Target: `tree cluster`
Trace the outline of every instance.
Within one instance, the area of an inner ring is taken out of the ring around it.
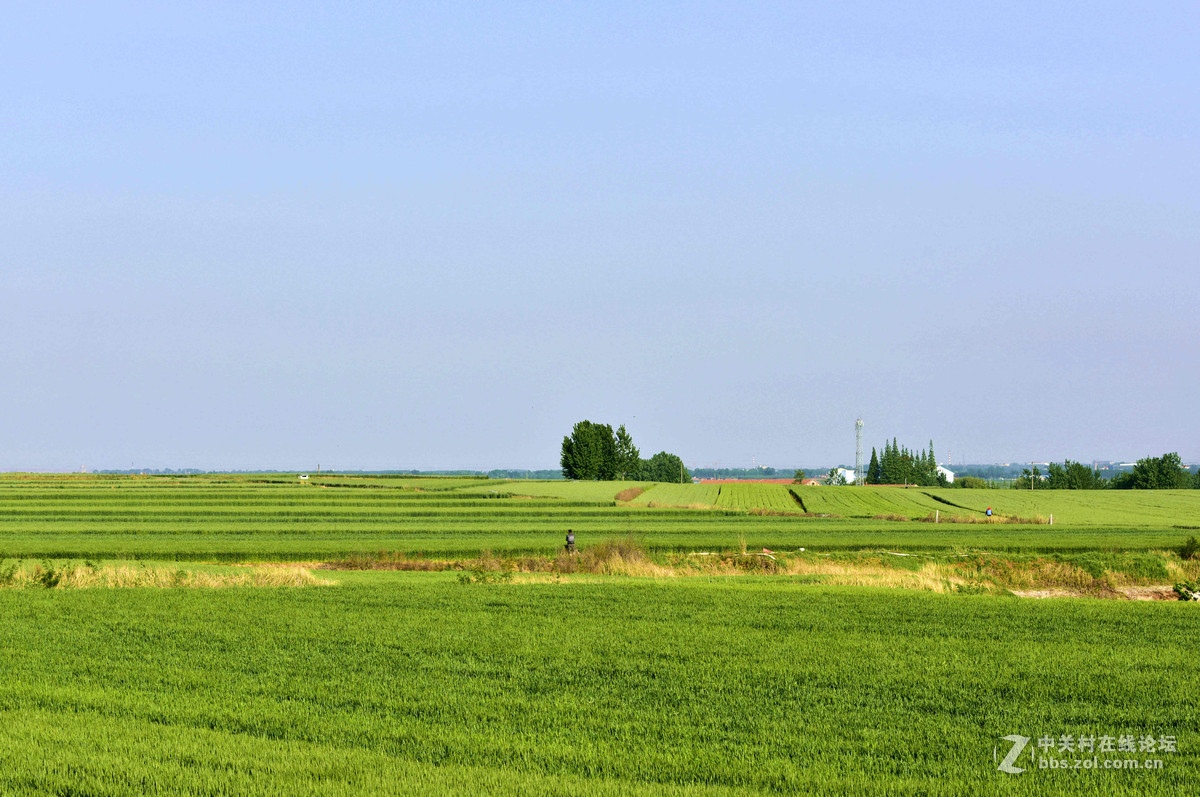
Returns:
[[[575,424],[570,435],[563,438],[560,462],[564,478],[578,480],[623,480],[681,482],[691,478],[679,456],[662,451],[648,459],[641,459],[640,452],[622,424],[614,431],[611,426],[585,420]]]
[[[1101,489],[1106,486],[1106,481],[1096,469],[1068,459],[1061,464],[1051,463],[1047,466],[1047,474],[1043,482],[1046,489],[1085,490]],[[1040,478],[1040,471],[1035,467],[1033,471],[1025,470],[1014,486],[1018,488],[1030,486],[1030,480],[1036,475]]]
[[[928,449],[918,452],[899,446],[895,438],[889,443],[885,443],[882,456],[878,455],[876,449],[872,448],[871,458],[865,479],[868,484],[909,484],[923,486],[935,486],[944,485],[945,481],[938,471],[932,441]]]
[[[1023,469],[1020,476],[1013,482],[1013,489],[1036,489],[1035,485],[1043,482],[1042,474],[1040,468],[1035,465],[1030,468]]]
[[[1066,459],[1063,464],[1051,463],[1047,466],[1047,472],[1044,476],[1039,467],[1026,468],[1012,486],[1017,489],[1177,489],[1200,488],[1200,475],[1193,475],[1184,467],[1178,453],[1172,452],[1159,457],[1146,457],[1137,462],[1132,471],[1118,474],[1107,480],[1098,471],[1080,463]]]
[[[1180,456],[1177,452],[1171,452],[1159,457],[1147,457],[1139,460],[1131,472],[1117,475],[1110,480],[1110,486],[1115,489],[1175,489],[1200,488],[1200,477],[1194,476],[1183,466]]]
[[[685,481],[690,481],[691,477],[679,456],[662,451],[647,460],[642,460],[639,469],[635,475],[628,477],[642,481],[671,482],[681,483]]]
[[[990,487],[988,480],[974,476],[962,476],[956,478],[953,486],[964,489],[985,489]]]

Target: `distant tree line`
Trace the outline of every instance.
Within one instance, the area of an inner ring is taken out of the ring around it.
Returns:
[[[786,476],[787,472],[782,472],[773,467],[760,466],[752,468],[696,468],[691,471],[692,475],[704,479],[747,479],[745,480],[776,478],[782,478]]]
[[[960,464],[947,467],[955,473],[955,485],[962,477],[972,477],[984,480],[1010,480],[1019,477],[1022,465],[1018,464]]]
[[[171,468],[159,469],[143,468],[141,469],[107,470],[96,470],[92,473],[99,475],[158,475],[179,476],[202,475],[210,472],[197,469],[188,468],[186,469],[169,469]]]
[[[559,479],[563,479],[561,469],[556,469],[552,470],[546,469],[535,470],[519,469],[496,469],[488,471],[486,475],[491,479],[537,479],[542,480]]]
[[[564,437],[561,452],[561,470],[563,478],[579,480],[624,480],[673,482],[690,481],[691,477],[678,456],[662,451],[648,459],[643,459],[623,424],[614,431],[611,426],[585,420],[575,424],[570,435]]]
[[[1097,469],[1066,459],[1063,464],[1050,463],[1044,475],[1036,465],[1025,469],[1012,486],[1019,489],[1200,489],[1200,473],[1193,474],[1183,466],[1179,453],[1171,452],[1158,457],[1148,457],[1138,460],[1131,471],[1119,473],[1106,480]]]
[[[438,476],[489,479],[538,479],[543,480],[562,479],[561,469],[531,469],[503,468],[486,471],[457,469],[429,470],[410,469],[406,470],[323,470],[323,474],[336,475],[369,476],[387,478],[402,478],[410,476],[421,477],[434,477]],[[274,473],[279,471],[268,471]]]
[[[1102,489],[1107,486],[1107,482],[1097,469],[1067,459],[1062,464],[1050,463],[1047,467],[1047,472],[1044,476],[1038,466],[1024,469],[1021,475],[1013,484],[1014,489],[1027,489],[1041,487],[1045,489],[1080,490]]]
[[[889,443],[885,443],[882,456],[872,447],[870,463],[864,478],[867,484],[907,484],[932,487],[946,484],[945,477],[938,472],[932,440],[928,449],[916,452],[899,445],[895,438]]]

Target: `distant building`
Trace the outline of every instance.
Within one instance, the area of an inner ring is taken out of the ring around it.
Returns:
[[[844,479],[845,484],[852,484],[856,482],[856,475],[854,470],[840,467],[835,469],[836,473]]]
[[[953,483],[955,478],[955,474],[944,466],[938,465],[937,468],[937,473],[945,478],[947,483]]]
[[[823,481],[817,478],[804,478],[801,483],[802,486],[819,486],[823,484]]]
[[[304,480],[308,480],[310,475],[306,474],[301,474],[303,475],[299,475],[299,479]]]

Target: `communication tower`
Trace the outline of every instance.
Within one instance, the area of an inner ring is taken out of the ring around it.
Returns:
[[[855,423],[856,437],[855,483],[859,485],[863,484],[864,478],[863,449],[862,434],[864,423],[862,419],[857,419]]]

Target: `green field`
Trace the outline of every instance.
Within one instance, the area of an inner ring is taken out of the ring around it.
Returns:
[[[330,586],[187,588],[0,588],[0,794],[528,793],[533,794],[1187,794],[1200,786],[1200,668],[1196,667],[1197,604],[1071,598],[1052,600],[831,585],[822,575],[530,576],[503,583],[468,583],[456,572],[316,571]],[[0,559],[158,560],[164,568],[232,573],[228,561],[309,561],[397,550],[443,557],[477,556],[480,551],[553,554],[569,526],[584,550],[600,540],[633,537],[654,556],[687,559],[688,551],[805,550],[804,561],[834,567],[865,552],[911,551],[923,556],[872,555],[874,561],[911,570],[973,552],[965,562],[1018,565],[1054,550],[1100,570],[1122,559],[1149,570],[1200,525],[1200,493],[1027,493],[889,488],[795,488],[784,485],[651,485],[628,506],[615,499],[629,484],[313,476],[191,478],[0,477]],[[996,769],[1011,736],[1170,736],[1177,750],[1131,757],[1162,760],[1161,771],[1039,770],[1036,742],[1017,762],[1029,771],[1014,776]],[[1055,516],[1054,526],[880,521],[875,516],[978,515],[988,506],[1008,516]]]
[[[890,793],[1091,793],[1180,794],[1199,783],[1200,679],[1192,662],[1200,618],[1190,605],[1083,601],[1047,602],[826,588],[761,578],[462,586],[440,574],[344,574],[338,587],[291,590],[0,592],[5,622],[0,628],[0,789],[7,793],[89,793],[314,791],[608,793],[873,793],[885,782]],[[996,772],[991,751],[999,736],[1119,733],[1174,735],[1180,744],[1162,772],[1030,773],[1015,777]]]
[[[711,507],[716,505],[721,491],[721,485],[691,484],[646,484],[646,491],[634,499],[633,503],[642,506],[675,507]]]
[[[720,491],[716,501],[716,506],[724,508],[747,510],[760,510],[772,512],[795,513],[802,510],[793,494],[780,485],[760,484],[726,484],[720,486]]]
[[[1177,546],[1192,528],[1200,528],[1200,492],[1022,493],[1018,491],[935,490],[891,488],[798,488],[765,484],[702,485],[358,478],[324,476],[318,481],[283,476],[140,478],[85,477],[0,478],[0,557],[210,560],[309,560],[393,550],[436,556],[470,556],[484,549],[512,553],[553,553],[570,527],[582,542],[632,535],[653,550],[723,549],[738,546],[840,550],[876,549],[958,551],[1062,552],[1117,549],[1141,551]],[[981,519],[989,505],[1001,516],[1055,518],[1055,525],[983,525],[915,522],[926,517]],[[635,486],[648,488],[628,504],[617,505],[617,492]],[[904,516],[913,522],[877,519]]]

